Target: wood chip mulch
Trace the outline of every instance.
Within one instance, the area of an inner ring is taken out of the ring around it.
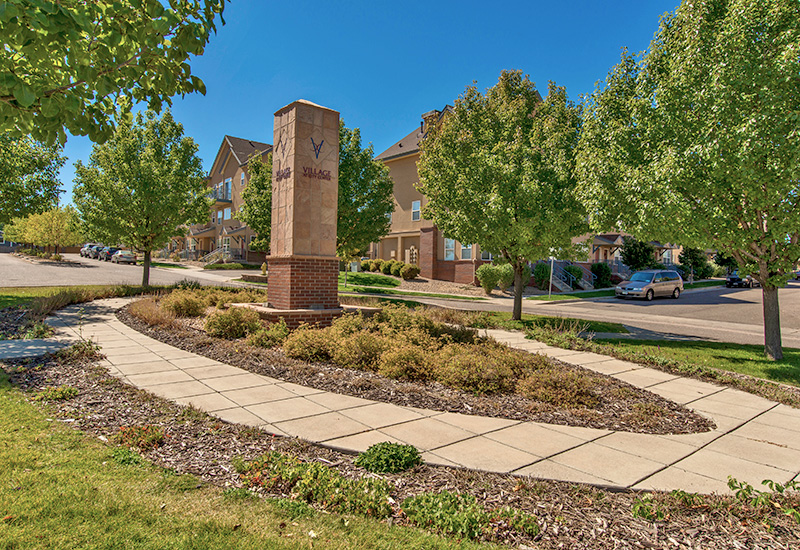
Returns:
[[[654,493],[650,498],[665,515],[662,521],[650,521],[633,516],[632,509],[643,495],[632,492],[616,492],[590,486],[432,466],[420,466],[404,474],[382,476],[394,485],[393,499],[399,503],[408,496],[444,490],[471,493],[486,507],[511,506],[537,516],[541,529],[540,534],[532,538],[510,535],[501,542],[520,549],[738,549],[791,549],[800,546],[800,528],[789,518],[773,508],[758,516],[731,498],[714,496],[703,497],[703,503],[683,505],[665,493]],[[241,483],[232,466],[232,458],[254,459],[270,450],[290,453],[306,461],[319,461],[352,478],[370,475],[354,465],[352,456],[292,439],[273,436],[257,429],[227,423],[136,389],[111,377],[104,368],[90,361],[66,360],[51,355],[41,358],[9,361],[0,365],[10,376],[12,382],[30,397],[46,386],[70,385],[80,390],[78,395],[70,400],[41,405],[50,417],[113,444],[120,427],[128,426],[159,425],[168,436],[162,446],[143,454],[152,462],[181,474],[195,474],[204,482],[220,486],[237,486]],[[396,507],[392,523],[406,524],[403,513]]]
[[[136,330],[172,346],[259,374],[326,391],[405,406],[465,414],[630,432],[657,434],[679,434],[705,432],[715,428],[713,421],[669,400],[616,379],[551,359],[554,365],[590,378],[592,389],[601,402],[596,408],[560,408],[551,404],[532,400],[518,394],[479,395],[450,388],[438,383],[406,382],[392,379],[370,372],[349,369],[326,363],[310,363],[286,357],[280,350],[259,348],[247,345],[243,340],[231,341],[208,336],[201,328],[203,322],[196,320],[179,320],[177,329],[151,326],[130,314],[126,307],[116,313],[121,321]]]

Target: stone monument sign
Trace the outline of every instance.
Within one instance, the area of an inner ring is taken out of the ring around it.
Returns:
[[[277,310],[301,310],[284,318],[301,316],[303,321],[327,323],[342,312],[338,300],[338,279],[339,261],[336,254],[339,146],[339,113],[300,99],[277,111],[274,120],[272,219],[268,282],[268,306]]]

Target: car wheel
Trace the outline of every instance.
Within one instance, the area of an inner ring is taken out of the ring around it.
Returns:
[[[731,288],[731,284],[729,283],[727,283],[725,284],[726,288]]]
[[[652,301],[654,297],[654,293],[652,289],[651,289],[647,291],[645,298],[648,301]]]
[[[678,299],[680,296],[681,292],[680,288],[675,288],[672,294],[672,298],[674,299]]]

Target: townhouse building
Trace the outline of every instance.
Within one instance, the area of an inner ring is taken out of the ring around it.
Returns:
[[[265,162],[273,147],[266,143],[225,135],[206,179],[206,184],[214,201],[207,222],[188,227],[186,236],[173,238],[171,249],[191,259],[197,259],[217,251],[226,258],[238,261],[263,262],[265,254],[249,251],[249,243],[256,238],[255,232],[235,216],[243,206],[242,192],[249,182],[247,162],[254,155],[260,155]]]

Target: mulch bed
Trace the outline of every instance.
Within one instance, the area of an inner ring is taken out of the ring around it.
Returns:
[[[732,499],[714,496],[706,497],[703,504],[681,505],[665,493],[653,493],[652,500],[667,514],[664,521],[651,522],[633,516],[632,508],[642,495],[632,492],[614,492],[590,486],[423,465],[403,474],[382,476],[394,485],[393,497],[398,503],[408,496],[445,490],[469,493],[489,508],[507,505],[535,514],[541,527],[541,533],[533,538],[508,538],[500,541],[523,549],[673,549],[680,548],[737,549],[791,549],[800,544],[800,531],[797,525],[777,510],[766,511],[767,516],[755,516]],[[231,463],[232,458],[254,459],[270,450],[284,451],[307,461],[318,461],[333,467],[346,476],[354,478],[370,475],[354,465],[352,456],[293,439],[274,436],[256,429],[227,423],[136,389],[111,377],[104,368],[86,360],[70,362],[53,356],[13,361],[0,364],[10,375],[11,382],[30,395],[47,386],[68,385],[79,389],[78,395],[70,400],[44,405],[47,414],[56,420],[112,443],[120,428],[126,426],[159,425],[168,436],[163,445],[143,454],[152,462],[181,474],[195,474],[204,482],[220,486],[239,486],[241,482]],[[407,521],[396,507],[392,523],[403,524]],[[271,496],[288,496],[272,492]]]
[[[232,341],[209,337],[200,327],[203,323],[198,320],[179,320],[179,329],[169,329],[159,326],[151,326],[130,314],[126,307],[118,311],[117,316],[123,323],[161,342],[259,374],[322,390],[405,406],[474,415],[641,433],[662,434],[679,434],[703,432],[715,428],[712,421],[660,396],[607,376],[553,360],[554,365],[592,377],[593,386],[600,397],[600,406],[591,409],[581,408],[567,409],[529,399],[519,394],[478,395],[450,388],[438,383],[397,381],[371,372],[349,369],[326,363],[310,363],[289,358],[279,350],[253,347],[240,340]]]

